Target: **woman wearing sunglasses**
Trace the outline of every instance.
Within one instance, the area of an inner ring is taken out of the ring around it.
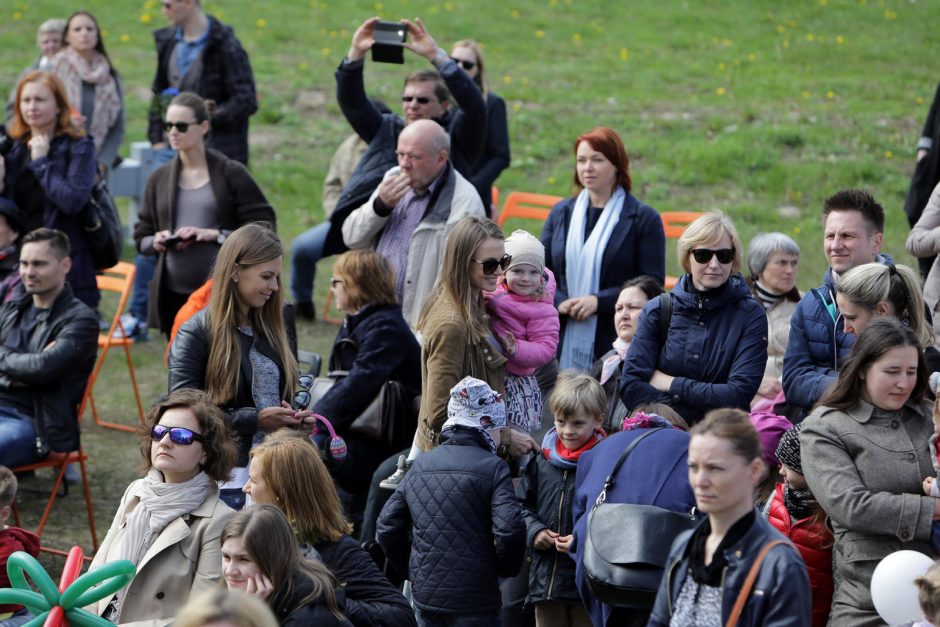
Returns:
[[[191,594],[218,587],[222,574],[220,539],[225,524],[234,512],[220,500],[217,482],[227,478],[235,461],[236,451],[225,416],[200,390],[185,389],[174,392],[151,408],[147,417],[140,448],[147,474],[129,486],[122,499],[110,528],[91,565],[91,569],[116,560],[130,560],[138,569],[131,583],[112,597],[104,599],[88,609],[117,624],[151,621],[155,624],[168,624]]]
[[[628,410],[645,403],[663,403],[673,408],[690,424],[697,423],[708,410],[719,408],[737,408],[747,411],[761,383],[767,360],[767,319],[761,306],[753,298],[746,282],[739,272],[743,250],[740,238],[731,220],[722,213],[718,211],[707,213],[690,224],[677,243],[678,262],[685,272],[671,293],[653,299],[645,306],[627,357],[620,383],[621,398]]]
[[[414,399],[421,394],[420,348],[413,333],[405,322],[396,296],[394,273],[390,264],[383,256],[373,250],[354,250],[342,254],[334,264],[331,286],[337,308],[347,314],[344,323],[336,337],[330,357],[329,371],[340,370],[349,373],[331,388],[313,407],[313,412],[327,417],[349,446],[345,463],[329,469],[339,487],[348,494],[347,511],[353,519],[361,518],[372,475],[383,460],[407,445],[409,441],[401,441],[393,450],[385,441],[367,438],[350,431],[349,427],[367,408],[381,392],[386,381],[398,381],[404,388],[406,406],[410,408]],[[413,419],[406,425],[396,425],[399,431],[407,431],[403,438],[411,438],[415,424]]]
[[[308,410],[296,411],[290,404],[298,378],[292,308],[282,306],[280,274],[283,262],[283,246],[274,232],[264,225],[250,224],[235,230],[221,247],[213,271],[213,286],[208,308],[201,310],[181,326],[170,349],[168,383],[170,391],[186,388],[205,389],[211,402],[223,409],[237,438],[239,456],[235,472],[222,488],[222,499],[239,510],[245,502],[240,490],[247,477],[248,452],[268,432],[284,427],[308,431],[314,426]]]
[[[145,255],[157,255],[157,267],[150,285],[148,324],[169,336],[177,312],[191,294],[205,282],[221,246],[232,231],[252,222],[266,222],[275,229],[275,212],[256,183],[243,165],[206,146],[206,139],[210,131],[210,117],[215,113],[214,104],[188,91],[175,96],[168,107],[164,126],[172,149],[178,152],[172,160],[154,171],[148,179],[141,205],[138,222],[134,225],[134,238],[138,251]]]
[[[510,142],[505,101],[490,89],[486,75],[482,48],[478,42],[470,39],[456,41],[449,55],[474,81],[481,92],[486,103],[487,114],[486,129],[486,136],[482,154],[473,166],[467,178],[479,193],[488,218],[492,214],[492,186],[502,171],[510,166]]]
[[[557,283],[555,303],[561,317],[561,335],[558,352],[561,368],[574,368],[586,372],[610,347],[617,335],[613,322],[615,305],[623,284],[636,276],[649,275],[662,283],[665,277],[665,237],[662,222],[658,213],[632,196],[628,157],[621,139],[611,128],[598,127],[577,138],[574,144],[575,163],[574,184],[579,193],[553,206],[540,237],[545,249],[546,266],[554,272]]]

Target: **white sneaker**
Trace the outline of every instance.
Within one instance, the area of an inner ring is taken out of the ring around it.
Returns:
[[[140,322],[137,317],[130,313],[125,313],[120,318],[121,325],[114,329],[113,337],[118,338],[128,337],[133,337]]]

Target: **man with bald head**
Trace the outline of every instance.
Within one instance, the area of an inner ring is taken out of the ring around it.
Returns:
[[[450,137],[443,127],[431,120],[416,120],[402,130],[397,141],[397,166],[387,171],[378,187],[366,203],[352,212],[342,225],[343,242],[351,249],[374,248],[389,261],[396,273],[397,292],[405,320],[412,326],[416,323],[421,309],[437,278],[443,260],[446,239],[452,227],[462,218],[472,215],[485,216],[480,197],[473,186],[454,168],[449,159]]]

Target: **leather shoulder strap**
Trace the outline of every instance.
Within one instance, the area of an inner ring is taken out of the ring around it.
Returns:
[[[774,540],[766,543],[752,565],[738,596],[726,623],[726,627],[736,627],[741,614],[746,603],[749,597],[755,581],[760,570],[761,564],[769,550],[778,545],[783,544],[789,544],[784,540]]]

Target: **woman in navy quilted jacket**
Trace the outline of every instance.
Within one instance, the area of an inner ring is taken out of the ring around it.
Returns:
[[[740,270],[743,247],[736,229],[728,217],[718,211],[705,214],[690,225],[677,243],[678,260],[685,273],[671,293],[671,314],[667,324],[660,326],[664,295],[653,299],[645,306],[621,376],[620,396],[628,410],[645,403],[662,403],[670,406],[691,424],[698,422],[707,411],[717,408],[739,408],[746,411],[761,383],[767,358],[767,320],[762,308],[753,298]]]

